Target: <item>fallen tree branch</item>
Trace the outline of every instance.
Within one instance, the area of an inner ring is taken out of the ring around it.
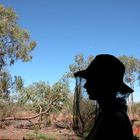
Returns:
[[[15,120],[29,120],[39,117],[41,115],[48,114],[50,110],[51,109],[53,104],[59,97],[60,96],[57,96],[53,99],[51,99],[48,105],[48,107],[45,111],[41,112],[41,108],[40,107],[40,112],[37,114],[33,116],[29,117],[19,117],[13,116],[15,117],[9,117],[1,119],[1,121]]]

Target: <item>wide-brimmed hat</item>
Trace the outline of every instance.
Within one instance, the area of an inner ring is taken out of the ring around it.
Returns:
[[[115,82],[113,83],[118,85],[118,92],[127,93],[132,93],[134,90],[124,83],[123,80],[124,75],[125,71],[125,67],[123,63],[118,59],[115,56],[107,54],[99,54],[101,55],[97,55],[87,68],[87,69],[80,71],[77,72],[73,75],[76,77],[81,77],[85,79],[90,79],[94,78],[94,76],[102,78],[106,78],[108,80],[106,81],[113,80],[111,81]]]

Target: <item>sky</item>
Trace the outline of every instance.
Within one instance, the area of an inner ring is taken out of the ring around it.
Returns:
[[[96,56],[103,53],[115,55],[117,57],[123,55],[132,56],[136,58],[140,59],[140,0],[0,0],[0,4],[2,4],[6,7],[12,7],[19,17],[18,24],[23,28],[27,29],[31,35],[31,39],[37,41],[37,46],[32,53],[33,57],[32,61],[27,63],[23,63],[19,61],[9,69],[12,75],[20,75],[24,80],[25,85],[31,84],[34,82],[47,81],[51,84],[55,83],[61,78],[63,74],[69,71],[69,64],[73,64],[75,55],[82,54],[86,57],[90,55]],[[134,100],[140,101],[140,89],[136,83],[134,96]]]

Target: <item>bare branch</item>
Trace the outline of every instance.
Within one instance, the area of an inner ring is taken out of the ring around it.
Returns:
[[[48,108],[44,111],[42,112],[40,107],[40,113],[37,114],[31,117],[20,117],[20,118],[13,116],[15,117],[9,117],[1,119],[1,121],[14,120],[29,120],[39,117],[41,115],[48,114],[50,110],[51,109],[53,104],[59,97],[60,96],[56,96],[53,100],[51,97],[50,103],[49,101]]]

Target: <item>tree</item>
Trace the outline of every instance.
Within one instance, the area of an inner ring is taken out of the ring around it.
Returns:
[[[136,80],[140,80],[139,74],[140,72],[140,60],[137,60],[139,59],[132,57],[134,56],[124,56],[126,55],[118,57],[122,62],[125,66],[126,70],[125,71],[125,75],[124,80],[128,83],[130,84],[135,82]]]
[[[28,105],[27,107],[31,106],[31,108],[30,109],[34,111],[35,115],[31,116],[23,117],[15,117],[17,116],[11,117],[12,116],[3,118],[2,117],[1,121],[14,120],[28,120],[31,122],[32,119],[39,118],[38,120],[39,128],[41,125],[42,121],[46,121],[46,119],[52,111],[53,112],[59,111],[66,105],[68,97],[67,96],[70,91],[68,83],[63,79],[60,79],[59,81],[54,84],[55,85],[50,86],[49,83],[43,82],[44,81],[34,83],[26,87],[18,86],[23,88],[17,88],[23,90],[18,90],[19,92],[19,99],[17,104],[19,105],[23,105],[25,108],[27,104]],[[19,76],[17,79],[19,85],[22,85],[22,81]]]
[[[140,81],[140,60],[136,58],[135,58],[132,56],[127,56],[123,55],[123,56],[118,57],[122,62],[125,66],[126,70],[125,69],[125,74],[124,81],[130,85],[130,87],[134,89],[134,84],[137,80]],[[132,118],[133,120],[134,118],[134,113],[132,107],[133,109],[133,101],[134,103],[133,98],[133,94],[130,94],[130,97],[128,99],[129,104],[129,108],[127,109],[129,109],[129,113]]]
[[[67,77],[72,78],[73,78],[73,74],[78,71],[85,69],[86,69],[86,67],[90,64],[94,57],[92,55],[88,56],[87,60],[86,61],[83,55],[84,54],[78,54],[75,56],[74,63],[69,65],[70,72],[67,73]]]
[[[49,101],[54,98],[58,96],[58,97],[54,104],[55,104],[55,107],[51,110],[53,111],[57,111],[61,109],[63,105],[67,102],[68,93],[70,93],[70,91],[69,86],[67,82],[60,79],[59,81],[54,84],[55,85],[50,86],[48,82],[40,81],[41,82],[36,82],[26,87],[24,87],[23,85],[22,90],[18,90],[19,95],[18,102],[20,104],[24,104],[22,105],[28,104],[32,105],[32,106],[37,113],[39,112],[41,106],[42,110],[46,110],[44,109],[47,108]]]
[[[24,82],[21,76],[14,76],[15,79],[14,82],[16,92],[21,91],[24,87]]]
[[[0,97],[6,99],[7,99],[11,89],[12,85],[12,79],[11,74],[7,71],[1,71],[0,80]]]
[[[35,48],[36,44],[36,42],[30,40],[30,35],[27,30],[26,30],[22,28],[18,25],[18,19],[17,15],[12,8],[6,8],[2,5],[0,5],[0,80],[1,86],[6,89],[4,89],[3,94],[8,92],[9,85],[12,85],[12,83],[10,84],[8,80],[8,79],[12,78],[7,76],[10,76],[9,71],[7,74],[7,71],[8,67],[14,64],[17,60],[22,60],[20,61],[26,62],[32,59],[31,51]],[[5,84],[5,88],[4,86]],[[6,79],[3,79],[4,78]]]
[[[17,23],[18,18],[16,14],[12,8],[6,8],[2,5],[0,5],[0,71],[3,67],[4,66],[13,65],[17,59],[21,60],[25,62],[31,60],[32,57],[30,53],[35,48],[36,44],[36,42],[34,41],[30,41],[30,36],[27,30],[21,28]]]

